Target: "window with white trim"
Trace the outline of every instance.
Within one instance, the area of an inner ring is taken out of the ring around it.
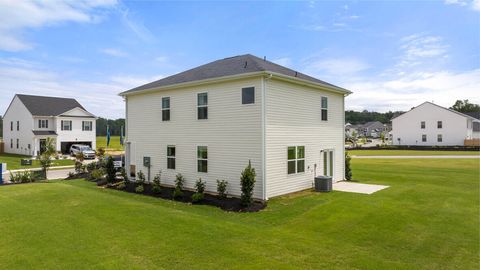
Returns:
[[[305,147],[303,146],[289,146],[287,150],[287,173],[290,174],[301,173],[305,172]]]
[[[176,167],[176,147],[174,146],[167,146],[167,168],[170,169],[175,169]]]
[[[92,131],[93,129],[93,122],[91,121],[82,121],[82,131]]]
[[[326,97],[321,97],[321,120],[324,121],[328,121],[328,98]]]
[[[72,121],[70,120],[61,120],[61,130],[64,131],[71,131],[72,129]]]
[[[19,139],[16,139],[16,147],[18,150],[19,146]]]
[[[427,136],[428,135],[424,134],[422,136],[422,142],[427,142]]]
[[[13,121],[11,121],[10,130],[13,131]]]
[[[206,146],[197,146],[197,171],[207,173],[208,171],[208,147]]]
[[[46,119],[39,119],[38,122],[38,128],[48,128],[48,120]]]
[[[13,139],[11,139],[10,142],[10,148],[13,149]]]
[[[425,121],[421,121],[421,129],[425,129],[426,128],[426,124]]]
[[[204,119],[208,119],[208,93],[206,92],[204,93],[198,93],[197,96],[197,117],[199,120]]]
[[[18,125],[16,125],[17,131],[19,131],[20,125],[20,124],[18,120],[16,124]]]
[[[438,134],[437,137],[437,142],[443,142],[443,138],[442,134]]]
[[[162,121],[170,121],[170,97],[163,97],[162,100]]]
[[[437,127],[438,129],[442,129],[443,127],[443,122],[441,121],[437,121]]]

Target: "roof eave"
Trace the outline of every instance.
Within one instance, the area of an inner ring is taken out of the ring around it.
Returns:
[[[258,76],[267,76],[271,75],[283,80],[298,84],[303,84],[309,86],[342,94],[346,96],[352,93],[351,91],[338,87],[333,87],[329,85],[324,84],[316,83],[306,80],[285,75],[278,73],[266,71],[256,71],[258,72],[253,72],[221,77],[212,78],[201,80],[192,81],[183,83],[175,84],[159,87],[154,87],[146,89],[138,90],[130,90],[119,93],[118,95],[124,97],[131,95],[143,94],[145,93],[163,90],[170,90],[185,87],[199,85],[222,82],[232,80]]]

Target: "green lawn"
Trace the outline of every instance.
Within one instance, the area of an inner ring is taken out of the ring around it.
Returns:
[[[267,209],[258,213],[228,213],[210,206],[195,206],[111,190],[98,188],[92,183],[81,180],[19,185],[0,187],[0,261],[3,269],[269,269],[479,269],[480,221],[479,165],[478,160],[435,160],[431,159],[387,160],[358,160],[353,160],[354,178],[366,183],[388,184],[390,188],[371,195],[336,192],[325,194],[304,192],[271,200]]]
[[[120,143],[120,137],[118,136],[111,136],[110,141],[110,145],[108,146],[108,150],[123,150],[123,146]],[[106,136],[98,136],[96,140],[96,145],[97,149],[101,147],[105,149],[106,147]]]
[[[31,156],[26,156],[11,154],[3,153],[1,154],[0,155],[0,163],[7,163],[7,169],[9,170],[13,170],[25,168],[37,168],[41,167],[39,161],[34,159],[32,165],[33,166],[22,166],[20,160],[23,159],[31,159]],[[53,159],[52,166],[61,166],[74,165],[74,161],[70,160],[63,160],[61,159],[57,160]]]
[[[348,150],[349,155],[366,156],[425,156],[448,155],[480,155],[480,151],[443,151],[437,150],[433,151],[423,150]]]

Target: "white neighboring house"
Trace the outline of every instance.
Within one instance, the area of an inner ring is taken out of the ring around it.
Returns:
[[[55,139],[56,143],[56,150],[64,153],[68,152],[71,145],[75,143],[89,145],[95,150],[96,144],[96,117],[90,113],[74,99],[16,94],[10,104],[4,115],[3,122],[3,133],[6,153],[38,156],[44,149],[46,138],[50,137]]]
[[[425,102],[420,105],[411,109],[411,110],[392,119],[392,123],[393,145],[400,145],[438,146],[460,146],[464,145],[464,140],[474,138],[473,126],[478,124],[479,120],[465,114],[428,102]]]
[[[336,181],[344,180],[344,97],[352,92],[347,90],[251,55],[242,55],[216,61],[121,93],[126,102],[126,161],[127,173],[133,177],[140,169],[148,176],[148,167],[144,166],[144,157],[150,157],[150,180],[161,170],[161,183],[173,185],[176,174],[181,173],[186,179],[186,188],[193,188],[198,177],[207,182],[206,191],[216,192],[216,179],[224,179],[229,182],[228,191],[230,195],[240,195],[240,174],[250,160],[257,173],[254,197],[263,200],[280,195],[310,188],[316,175],[330,175]]]

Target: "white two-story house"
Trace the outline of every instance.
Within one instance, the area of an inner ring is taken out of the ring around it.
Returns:
[[[127,172],[132,176],[141,169],[147,176],[150,169],[150,180],[161,170],[161,182],[173,185],[176,174],[181,173],[186,179],[186,188],[193,188],[198,177],[207,182],[206,191],[215,192],[217,178],[229,181],[228,192],[233,195],[241,195],[240,174],[250,160],[257,173],[254,197],[265,200],[275,196],[310,188],[316,175],[331,175],[336,182],[344,179],[344,97],[352,92],[252,55],[242,55],[212,62],[186,71],[121,93],[126,103],[126,158]],[[150,159],[150,168],[144,163],[145,158]]]
[[[464,145],[464,140],[475,138],[474,128],[480,121],[473,117],[435,104],[430,102],[425,102],[420,105],[413,108],[409,111],[398,116],[392,119],[392,133],[393,137],[392,142],[394,145],[425,146],[460,146]]]
[[[95,149],[96,145],[96,127],[95,125],[96,117],[88,111],[74,99],[66,98],[38,96],[17,94],[14,97],[4,115],[3,122],[3,133],[6,153],[37,156],[44,150],[45,142],[48,137],[54,138],[56,143],[56,150],[67,154],[72,144],[79,144],[88,145]]]

